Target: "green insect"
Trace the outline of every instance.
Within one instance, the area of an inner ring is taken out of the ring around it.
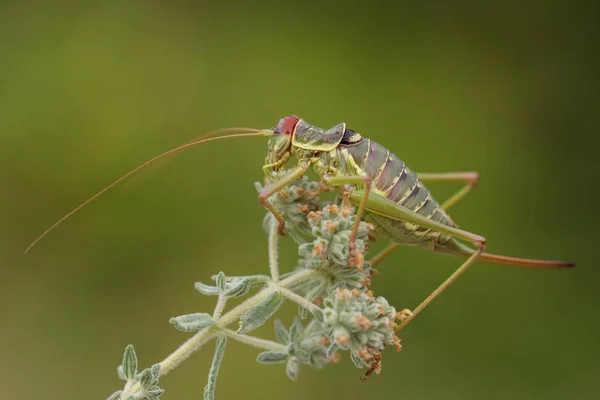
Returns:
[[[350,191],[349,200],[358,207],[357,218],[350,237],[350,247],[352,251],[360,219],[365,215],[375,224],[377,231],[390,239],[391,245],[372,260],[375,265],[400,245],[418,246],[428,250],[468,258],[462,265],[412,312],[407,310],[407,316],[400,328],[404,326],[438,296],[477,260],[522,267],[553,268],[574,266],[574,263],[516,258],[484,253],[486,239],[479,235],[459,229],[447,213],[447,209],[462,199],[477,184],[478,174],[470,172],[462,173],[436,173],[416,174],[397,156],[379,144],[346,127],[345,122],[326,130],[316,127],[296,117],[290,116],[281,119],[274,130],[268,146],[269,151],[264,169],[279,171],[294,155],[298,160],[297,165],[289,175],[265,188],[259,196],[259,201],[278,219],[280,233],[284,226],[283,218],[266,199],[285,186],[298,179],[312,166],[326,185]],[[454,181],[467,183],[462,189],[440,206],[423,183],[425,181]],[[466,246],[459,239],[472,243],[476,249]]]
[[[268,200],[272,195],[300,178],[311,166],[327,186],[337,188],[348,195],[348,200],[357,206],[357,218],[350,237],[350,249],[352,253],[360,219],[365,217],[375,225],[377,233],[389,238],[391,244],[371,261],[375,265],[400,245],[418,246],[431,251],[466,258],[465,262],[412,312],[405,310],[406,317],[399,329],[405,326],[477,260],[520,267],[551,268],[571,267],[576,264],[569,262],[536,260],[510,257],[485,253],[485,237],[458,228],[446,211],[475,187],[478,179],[477,172],[416,174],[397,156],[379,144],[346,127],[343,122],[327,130],[316,127],[294,116],[288,116],[281,119],[275,128],[264,130],[245,128],[231,128],[214,131],[207,135],[241,132],[224,136],[205,137],[160,154],[131,171],[96,194],[58,221],[42,234],[27,248],[26,253],[44,236],[67,218],[112,187],[154,161],[189,147],[212,140],[249,136],[269,136],[268,153],[264,167],[265,174],[280,172],[294,156],[297,160],[297,164],[290,173],[266,187],[258,196],[259,202],[272,213],[279,222],[279,232],[283,234],[285,223],[283,217]],[[464,182],[465,186],[449,199],[440,205],[423,184],[427,181]],[[463,244],[460,240],[470,242],[475,248]]]

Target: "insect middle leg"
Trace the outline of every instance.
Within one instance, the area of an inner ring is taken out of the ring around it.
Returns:
[[[419,179],[424,182],[464,182],[465,184],[462,188],[441,204],[442,209],[446,210],[456,204],[461,200],[472,190],[476,187],[479,179],[479,174],[476,172],[449,172],[447,173],[416,173]],[[393,252],[399,245],[395,243],[391,243],[371,259],[371,266],[373,267],[379,263]]]
[[[463,187],[443,203],[441,206],[445,211],[456,204],[461,200],[472,190],[477,186],[479,179],[479,174],[476,172],[452,172],[448,173],[416,173],[419,179],[424,182],[462,182],[466,183]]]
[[[365,209],[371,190],[372,179],[370,177],[357,175],[353,176],[328,177],[324,182],[330,186],[341,186],[349,184],[360,184],[364,185],[364,193],[359,203],[358,209],[356,213],[356,218],[349,239],[350,260],[351,266],[355,261],[355,244],[359,225],[364,215]]]

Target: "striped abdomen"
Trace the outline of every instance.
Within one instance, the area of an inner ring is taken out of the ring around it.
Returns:
[[[427,218],[446,225],[455,226],[453,221],[432,196],[430,192],[411,169],[397,156],[379,144],[367,138],[362,138],[361,142],[350,144],[342,143],[337,149],[341,170],[346,174],[355,174],[366,175],[373,179],[372,190],[394,202],[415,212]],[[446,235],[440,236],[438,232],[433,232],[426,228],[376,215],[369,215],[374,223],[389,235],[392,240],[401,244],[423,245],[429,247],[435,243],[430,243],[432,238],[439,244],[443,244],[450,238]]]

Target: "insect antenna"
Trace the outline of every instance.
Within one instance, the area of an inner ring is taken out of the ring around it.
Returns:
[[[122,186],[122,190],[126,193],[130,192],[140,184],[148,179],[158,170],[177,157],[183,151],[179,151],[163,157],[150,165],[142,171],[131,178]],[[241,127],[233,127],[231,128],[222,128],[205,133],[190,140],[185,144],[190,143],[227,133],[235,131],[240,132],[249,131],[255,131],[251,128]]]
[[[164,157],[174,154],[199,144],[222,139],[257,136],[270,136],[271,130],[262,130],[250,128],[224,128],[207,133],[203,138],[192,141],[162,153],[150,159],[119,178],[104,188],[82,203],[70,212],[57,221],[39,236],[24,250],[26,254],[42,239],[55,228],[78,211],[90,203],[104,193],[145,167]],[[224,134],[231,133],[226,135],[213,136],[219,134]],[[233,133],[235,132],[244,132],[242,133]]]

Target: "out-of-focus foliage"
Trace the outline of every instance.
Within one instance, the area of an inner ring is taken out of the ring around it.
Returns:
[[[318,373],[307,368],[294,384],[278,366],[256,366],[254,350],[229,342],[236,359],[225,359],[219,374],[219,398],[260,397],[266,384],[271,398],[304,399],[346,398],[469,399],[592,398],[599,393],[598,295],[599,270],[594,252],[598,235],[596,143],[598,128],[598,4],[590,1],[501,2],[496,5],[467,0],[442,4],[405,2],[160,2],[134,0],[94,2],[4,2],[0,7],[0,351],[0,380],[5,398],[101,398],[119,384],[114,371],[127,343],[135,343],[140,365],[146,369],[172,351],[185,337],[168,323],[171,316],[211,308],[190,289],[220,269],[236,276],[267,269],[266,237],[261,226],[264,211],[256,200],[254,182],[261,178],[267,142],[259,137],[211,143],[190,150],[108,193],[53,232],[25,257],[21,251],[45,228],[115,178],[149,158],[209,130],[229,126],[272,127],[282,115],[297,114],[318,126],[329,127],[341,121],[392,150],[417,171],[479,170],[481,185],[450,213],[462,227],[487,237],[489,251],[519,256],[576,260],[579,267],[568,271],[521,270],[478,263],[401,333],[403,352],[384,354],[385,371],[364,384],[349,358]],[[461,261],[405,247],[386,260],[373,282],[374,290],[399,308],[417,306]],[[212,354],[203,350],[160,382],[170,399],[198,397]],[[282,241],[281,265],[293,269],[296,245],[290,239]],[[430,186],[440,200],[456,189],[453,184]],[[291,306],[281,312],[288,326],[297,309]]]

